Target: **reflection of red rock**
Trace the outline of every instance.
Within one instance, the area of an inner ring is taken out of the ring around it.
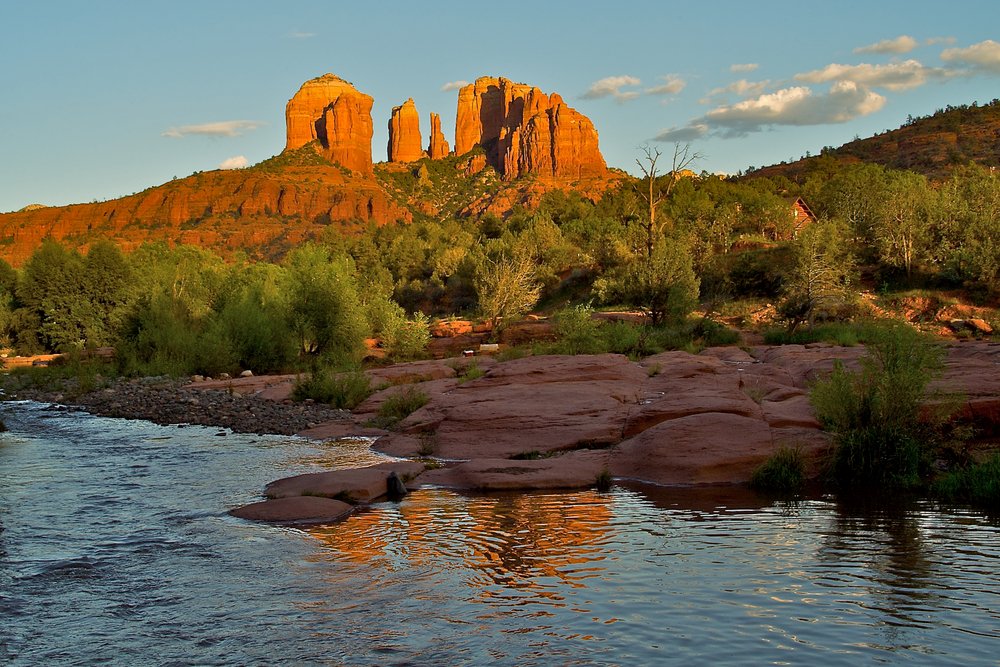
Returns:
[[[546,96],[540,89],[501,78],[483,77],[459,90],[456,124],[455,152],[460,155],[479,145],[485,149],[488,162],[508,181],[527,174],[553,178],[572,179],[607,176],[606,164],[599,150],[597,133],[589,119],[565,104],[559,95]]]
[[[356,90],[352,84],[332,74],[327,74],[304,83],[286,106],[286,151],[301,147],[314,140],[318,140],[327,156],[332,160],[354,171],[367,174],[372,173],[371,141],[373,134],[371,112],[374,98]]]
[[[440,159],[448,156],[450,151],[449,145],[444,136],[441,129],[440,115],[431,112],[430,117],[431,130],[430,131],[430,140],[427,151],[428,154],[431,159]]]
[[[419,126],[419,116],[412,98],[410,98],[402,105],[393,108],[388,127],[389,134],[388,149],[388,162],[413,162],[425,157],[421,146],[422,142]]]

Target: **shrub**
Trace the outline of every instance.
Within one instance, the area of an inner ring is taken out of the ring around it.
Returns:
[[[376,417],[372,422],[378,427],[391,430],[396,428],[402,420],[423,406],[429,401],[429,397],[421,390],[411,385],[386,398],[377,410]]]
[[[928,382],[939,373],[942,366],[942,350],[918,332],[905,325],[891,323],[872,330],[867,355],[862,359],[860,371],[849,372],[839,363],[830,375],[814,384],[811,391],[811,400],[824,427],[834,432],[836,440],[833,464],[834,477],[844,485],[880,485],[892,487],[913,486],[918,482],[922,464],[934,440],[935,430],[919,422],[920,408]]]
[[[760,491],[786,493],[797,491],[802,485],[805,479],[805,466],[801,448],[784,446],[771,456],[753,472],[750,482],[751,487]]]
[[[553,346],[553,351],[562,354],[596,354],[604,351],[605,347],[601,332],[601,323],[593,319],[593,309],[585,305],[562,309],[553,315],[554,328],[559,341]]]
[[[308,399],[327,404],[340,409],[352,409],[370,396],[373,392],[368,376],[360,371],[354,371],[337,373],[326,367],[318,366],[308,376],[296,380],[293,390],[293,398],[300,401]]]
[[[1000,453],[996,453],[984,461],[947,474],[937,479],[932,488],[933,493],[945,500],[964,502],[995,510],[1000,510]]]

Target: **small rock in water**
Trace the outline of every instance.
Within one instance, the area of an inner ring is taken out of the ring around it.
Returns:
[[[392,470],[387,477],[387,497],[391,500],[398,501],[408,493],[404,483],[398,476],[396,472]]]
[[[249,370],[245,370],[240,373],[240,377],[253,377],[254,375],[252,371],[248,369]]]

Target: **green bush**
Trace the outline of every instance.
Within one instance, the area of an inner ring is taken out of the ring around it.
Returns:
[[[338,372],[324,366],[318,366],[307,376],[298,378],[295,383],[292,396],[296,400],[312,399],[317,402],[328,404],[336,408],[351,410],[370,396],[374,390],[367,375],[360,371]]]
[[[428,395],[415,386],[410,385],[386,398],[378,409],[373,424],[379,427],[391,430],[396,428],[402,420],[426,404],[429,400]]]
[[[1000,453],[995,453],[984,461],[944,475],[937,480],[932,487],[932,491],[942,499],[953,502],[963,502],[994,510],[1000,510]]]
[[[939,373],[942,366],[942,349],[907,325],[888,323],[872,330],[866,356],[861,361],[861,369],[850,373],[839,362],[831,374],[813,385],[810,398],[824,427],[835,434],[836,443],[832,471],[837,481],[844,485],[878,485],[886,487],[906,487],[916,485],[936,435],[933,425],[920,422],[920,409],[928,383]]]
[[[751,487],[761,491],[783,493],[795,492],[800,489],[805,479],[805,466],[801,448],[784,446],[771,456],[753,472],[750,482]]]
[[[553,315],[553,326],[559,341],[553,346],[553,351],[562,354],[595,354],[605,351],[605,341],[603,340],[601,323],[593,318],[593,309],[586,305],[582,305],[563,309]]]

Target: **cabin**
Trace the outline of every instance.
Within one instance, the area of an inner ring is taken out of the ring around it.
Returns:
[[[792,221],[793,234],[793,238],[798,236],[802,229],[809,224],[816,222],[817,218],[813,213],[802,197],[796,197],[789,200],[791,205],[793,222]]]

